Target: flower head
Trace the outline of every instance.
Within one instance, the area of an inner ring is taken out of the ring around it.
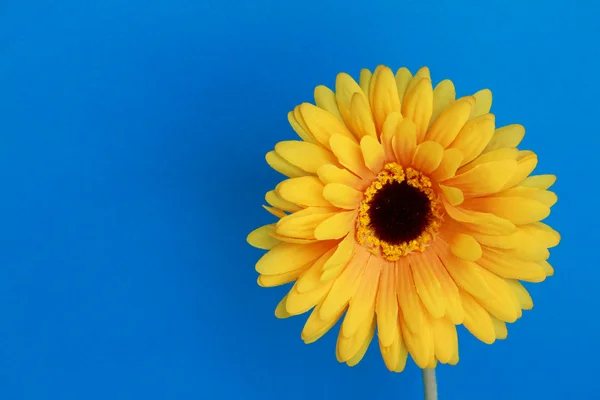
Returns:
[[[362,70],[359,83],[343,72],[337,76],[335,92],[322,85],[315,88],[315,105],[304,102],[287,115],[300,140],[279,142],[265,158],[271,167],[288,177],[266,194],[267,208],[279,220],[256,229],[248,237],[249,244],[268,251],[256,264],[259,285],[266,287],[295,283],[276,309],[276,317],[283,318],[311,311],[301,335],[306,344],[318,340],[343,317],[337,341],[337,360],[352,366],[360,362],[376,333],[384,362],[390,371],[403,371],[408,353],[420,368],[433,368],[437,362],[455,364],[459,359],[456,325],[462,324],[478,339],[488,344],[507,337],[506,322],[513,323],[534,304],[520,281],[539,282],[553,274],[548,249],[560,243],[559,234],[543,222],[558,197],[547,189],[556,181],[553,175],[529,176],[537,165],[537,155],[531,151],[517,149],[525,130],[520,124],[496,128],[489,89],[456,100],[453,82],[445,79],[433,89],[428,68],[421,68],[414,76],[404,67],[395,73],[383,65],[373,71]]]

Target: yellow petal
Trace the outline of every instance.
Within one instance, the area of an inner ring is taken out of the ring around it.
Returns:
[[[478,301],[490,314],[503,321],[512,323],[516,321],[522,314],[518,299],[507,284],[506,280],[485,269],[480,270],[490,289],[489,295],[484,298],[478,299]]]
[[[352,211],[346,212],[338,212],[330,216],[318,225],[314,232],[315,238],[322,240],[339,239],[347,235],[352,230],[354,221],[356,217],[356,212]]]
[[[412,273],[408,260],[405,257],[396,262],[397,290],[399,307],[402,311],[403,316],[407,326],[413,333],[418,334],[423,323],[424,315],[426,311],[423,307],[422,302],[417,292]]]
[[[355,240],[352,235],[348,235],[338,244],[334,253],[324,265],[323,268],[324,271],[336,268],[340,266],[345,265],[351,260],[355,253],[354,249],[355,245]]]
[[[374,118],[377,131],[381,132],[385,121],[388,115],[394,112],[400,111],[400,101],[394,75],[389,67],[381,66],[376,69],[371,82],[369,91],[371,108]]]
[[[467,261],[477,261],[482,255],[482,250],[480,244],[472,236],[465,234],[460,233],[455,235],[451,238],[450,245],[451,252],[457,257]]]
[[[534,238],[548,248],[552,248],[559,244],[561,238],[560,234],[549,226],[545,224],[540,222],[535,223],[522,226],[518,228],[524,233]]]
[[[454,102],[456,97],[456,93],[454,85],[452,81],[448,80],[443,80],[434,88],[433,93],[433,108],[431,122],[435,122],[442,111],[446,109],[450,104]]]
[[[323,207],[309,207],[307,208],[282,218],[276,223],[276,232],[278,235],[297,238],[304,238],[308,239],[315,238],[315,229],[324,221],[336,214],[336,210],[334,209]]]
[[[528,187],[535,188],[543,190],[548,189],[553,186],[556,181],[556,176],[554,175],[547,174],[545,175],[530,176],[522,181],[519,185],[521,187]]]
[[[499,217],[508,220],[517,225],[522,225],[537,222],[546,218],[550,213],[550,208],[541,202],[531,199],[516,197],[492,197],[487,197],[470,199],[463,205],[475,211],[487,213],[493,213]]]
[[[341,328],[338,338],[336,349],[336,355],[339,362],[350,362],[354,357],[361,356],[360,352],[364,347],[366,341],[371,341],[373,337],[375,328],[375,320],[372,316],[371,319],[363,321],[356,333],[349,337],[343,335]]]
[[[377,137],[376,128],[367,99],[363,93],[354,93],[351,100],[350,109],[350,116],[348,117],[350,121],[349,125],[357,138],[359,139],[366,136],[370,136]]]
[[[544,270],[546,274],[546,276],[553,276],[554,274],[554,268],[546,261],[541,261],[543,262],[538,262],[538,263]]]
[[[442,363],[449,363],[451,360],[454,353],[458,351],[458,339],[455,325],[446,318],[440,318],[438,319],[429,317],[429,320],[433,336],[434,348],[434,353],[437,359]]]
[[[395,75],[395,79],[400,103],[402,104],[408,86],[413,77],[410,71],[407,68],[403,67],[398,69]]]
[[[350,300],[350,304],[342,325],[342,332],[343,336],[348,337],[355,335],[357,331],[364,321],[370,318],[374,315],[376,302],[376,296],[379,283],[379,279],[381,271],[381,263],[376,257],[371,257],[362,276],[358,287]]]
[[[508,181],[504,185],[503,189],[507,189],[519,184],[525,180],[533,171],[537,165],[538,160],[536,154],[530,151],[520,151],[517,159],[518,163],[517,168],[515,172]]]
[[[431,354],[430,357],[429,363],[428,363],[426,368],[429,369],[434,369],[437,367],[438,363],[438,361],[434,354]],[[433,334],[432,332],[432,336],[433,338]]]
[[[378,328],[378,333],[380,342],[384,347],[391,346],[398,337],[398,306],[396,290],[396,273],[394,263],[388,263],[382,267],[381,276],[377,297],[376,312]]]
[[[294,285],[288,294],[286,304],[286,311],[292,315],[298,315],[306,312],[317,305],[326,295],[335,281],[331,280],[332,281],[319,281],[317,285],[311,290],[303,293],[299,292],[297,288],[298,282]],[[312,271],[321,271],[321,263],[317,262],[304,274],[308,274]]]
[[[280,219],[275,225],[275,232],[281,236],[281,232],[277,232],[280,227],[294,220],[298,220],[299,221],[306,217],[318,215],[323,219],[327,219],[327,215],[331,215],[336,213],[339,209],[329,206],[331,207],[307,207],[293,213],[285,216]],[[311,221],[311,219],[307,219],[304,221]]]
[[[329,202],[337,207],[352,210],[356,209],[362,200],[363,198],[363,193],[343,184],[335,183],[327,184],[323,191],[323,195]]]
[[[337,104],[344,121],[347,126],[352,127],[353,125],[353,117],[351,107],[352,98],[355,93],[358,93],[363,96],[365,95],[357,82],[349,75],[345,73],[341,73],[337,75],[336,80],[335,92]],[[365,97],[365,102],[368,102]]]
[[[533,240],[525,241],[523,243],[519,242],[517,247],[510,249],[505,250],[501,248],[499,251],[504,254],[505,257],[518,259],[524,261],[540,262],[548,259],[550,256],[548,249],[541,244]],[[522,240],[523,235],[518,234],[517,237]]]
[[[406,92],[410,91],[413,88],[424,78],[431,80],[431,78],[430,71],[428,67],[421,67],[415,74],[413,78],[410,81],[406,90]]]
[[[460,207],[455,207],[445,202],[445,208],[448,215],[455,220],[458,221],[467,226],[471,229],[484,234],[493,235],[507,235],[515,232],[516,228],[514,224],[508,220],[499,217],[494,214],[474,211]]]
[[[345,309],[343,309],[325,319],[321,318],[320,313],[323,301],[322,303],[317,304],[307,320],[301,333],[301,337],[305,344],[309,344],[318,340],[334,326],[341,317]]]
[[[247,242],[253,247],[265,250],[269,250],[281,242],[270,235],[274,232],[274,225],[271,224],[262,226],[252,231],[247,237]]]
[[[513,160],[517,161],[519,151],[514,148],[502,148],[500,149],[496,149],[486,153],[482,154],[469,163],[461,167],[458,172],[460,174],[464,173],[470,170],[479,165],[485,164],[489,162],[503,161],[508,160]]]
[[[473,160],[479,156],[487,145],[494,134],[495,118],[493,114],[485,114],[471,120],[466,123],[450,146],[450,147],[460,149],[463,154],[463,165]]]
[[[435,262],[439,262],[438,258],[429,257],[424,253],[420,253],[414,256],[410,255],[408,256],[416,290],[424,305],[431,316],[435,318],[440,318],[444,316],[445,310],[445,306],[444,297],[442,292],[441,285],[435,273],[431,264]]]
[[[336,100],[335,94],[332,90],[327,87],[323,85],[320,85],[315,88],[314,93],[315,102],[318,107],[322,109],[327,111],[334,116],[339,120],[343,122],[343,120],[338,108]]]
[[[346,269],[347,265],[352,257],[355,255],[351,254],[348,260],[342,264],[338,264],[337,266],[328,269],[324,268],[321,274],[321,275],[320,279],[323,281],[327,281],[337,277],[338,276],[337,272]],[[340,251],[339,246],[337,250],[336,248],[336,252]]]
[[[310,173],[316,173],[319,167],[326,164],[336,164],[338,159],[328,150],[316,144],[298,141],[284,141],[278,143],[275,147],[275,151],[283,158],[290,163]]]
[[[403,119],[397,126],[396,133],[392,141],[394,152],[397,160],[401,165],[406,166],[410,165],[413,159],[414,154],[417,145],[416,126],[410,119]]]
[[[505,160],[503,161],[497,161],[479,165],[472,169],[464,173],[455,176],[444,181],[444,185],[459,187],[466,197],[471,197],[475,195],[482,195],[494,193],[500,191],[508,180],[513,175],[517,168],[517,162],[513,160]]]
[[[396,156],[394,150],[393,141],[392,141],[396,134],[399,125],[403,118],[400,112],[396,112],[389,115],[384,124],[381,136],[381,142],[384,152],[385,163],[396,161]]]
[[[452,177],[456,174],[456,172],[461,164],[463,159],[462,152],[458,149],[451,149],[453,148],[445,150],[440,164],[437,169],[433,172],[432,177],[439,181],[443,181]]]
[[[398,346],[400,347],[399,352],[398,362],[396,366],[393,371],[398,373],[403,371],[406,365],[407,358],[408,352],[406,347],[403,343]]]
[[[350,367],[356,366],[363,358],[367,351],[371,343],[375,333],[375,325],[376,324],[372,323],[368,335],[363,339],[363,344],[357,353],[353,357],[346,361],[346,364]]]
[[[260,275],[257,280],[258,285],[262,287],[274,287],[284,285],[297,279],[306,269],[305,267],[299,269],[281,274],[273,275]]]
[[[339,73],[336,78],[336,84],[335,88],[336,100],[341,112],[342,108],[349,112],[350,101],[353,94],[357,92],[363,92],[359,85],[351,76],[346,73]],[[342,115],[344,114],[342,111]]]
[[[257,263],[255,268],[258,273],[265,275],[275,275],[282,274],[297,270],[316,260],[335,245],[335,242],[314,242],[316,243],[304,244],[280,243],[265,254],[261,258]]]
[[[433,336],[428,318],[424,318],[423,323],[422,323],[418,334],[411,332],[406,323],[401,319],[401,327],[402,335],[408,351],[416,364],[421,368],[426,368],[434,354],[434,349]]]
[[[338,159],[339,163],[358,176],[364,179],[368,179],[369,178],[374,179],[375,175],[366,167],[362,156],[362,152],[360,146],[345,136],[336,134],[331,137],[330,141],[331,149]]]
[[[278,196],[276,192],[274,190],[267,192],[265,196],[265,200],[272,206],[281,210],[291,212],[295,212],[301,210],[302,208],[293,203],[285,200]]]
[[[540,264],[544,270],[546,274],[547,277],[555,275],[554,274],[554,268],[547,262],[549,261],[547,261],[538,262],[538,264]]]
[[[323,269],[320,278],[321,281],[329,281],[335,278],[339,275],[338,272],[342,271],[346,268],[346,264],[342,265],[339,265],[336,267],[329,269]]]
[[[462,232],[472,236],[482,245],[503,249],[514,249],[517,245],[517,239],[516,232],[506,235],[488,235],[468,228],[464,225],[455,223],[457,222],[450,219],[444,224],[448,229],[457,232]]]
[[[309,130],[312,135],[318,143],[327,148],[330,148],[330,137],[334,134],[339,134],[351,139],[355,139],[351,132],[347,129],[345,124],[340,121],[334,116],[328,112],[316,106],[309,103],[304,103],[300,105],[300,111]]]
[[[382,146],[377,139],[371,136],[366,136],[361,139],[360,145],[365,163],[368,169],[372,171],[373,173],[378,174],[384,166],[384,152]]]
[[[374,76],[374,75],[370,70],[365,68],[366,69],[361,69],[359,77],[359,85],[363,93],[367,95],[369,92],[372,80]]]
[[[357,289],[369,258],[368,252],[357,252],[342,273],[340,277],[336,280],[331,290],[327,296],[320,311],[321,318],[326,319],[335,314],[341,309],[345,307]]]
[[[462,204],[464,200],[464,196],[461,190],[457,188],[443,185],[438,185],[441,191],[450,205],[455,206]]]
[[[299,111],[299,105],[294,110],[288,113],[288,121],[294,130],[302,140],[313,143],[316,141],[309,132],[307,127],[303,120]]]
[[[443,287],[443,290],[446,296],[445,302],[446,301],[445,317],[451,322],[456,325],[461,325],[464,321],[464,310],[460,298],[459,293],[459,289],[451,278],[445,283],[449,284],[446,286],[452,286],[452,292],[449,292],[448,289]],[[441,283],[444,285],[444,282]]]
[[[331,204],[323,196],[323,190],[325,186],[322,183],[317,177],[311,176],[307,176],[303,177],[291,178],[279,183],[275,189],[278,196],[289,202],[304,206],[312,206],[331,207]]]
[[[320,179],[324,184],[335,183],[343,184],[352,187],[361,187],[361,180],[353,174],[344,168],[340,168],[331,164],[321,166],[318,170],[317,174]]]
[[[492,105],[492,92],[488,89],[484,89],[475,93],[473,96],[475,99],[475,105],[472,111],[471,118],[475,118],[485,114],[489,113]]]
[[[546,237],[535,237],[535,231],[531,232],[527,229],[524,228],[532,225],[519,226],[517,232],[510,236],[509,242],[513,242],[511,247],[505,246],[487,245],[500,253],[506,258],[515,258],[524,261],[532,261],[536,262],[545,260],[549,258],[550,254],[544,241]]]
[[[456,283],[456,285],[472,295],[479,297],[484,297],[488,294],[490,289],[481,274],[481,267],[472,262],[460,259],[450,254],[448,250],[436,248],[436,252],[438,256],[443,262],[446,269]]]
[[[314,238],[299,238],[291,237],[280,235],[276,233],[273,233],[273,237],[283,242],[289,243],[300,244],[316,243],[318,240]]]
[[[464,326],[478,339],[487,344],[492,344],[495,340],[496,337],[494,327],[489,313],[470,295],[464,291],[460,291],[461,298],[465,312]]]
[[[439,143],[431,141],[425,141],[417,146],[413,156],[412,165],[414,168],[425,174],[428,174],[434,171],[440,164],[443,157],[444,151],[443,147]]]
[[[385,346],[382,342],[380,336],[379,343],[380,351],[385,364],[388,370],[392,371],[396,370],[402,356],[402,351],[403,344],[400,332],[400,328],[399,321],[397,321],[395,331],[396,329],[396,333],[392,342],[392,344]],[[406,351],[404,351],[404,360],[406,360]],[[378,326],[378,332],[381,337],[381,332]]]
[[[433,258],[435,262],[430,262],[430,267],[440,283],[441,290],[443,294],[445,305],[445,315],[453,324],[461,324],[464,319],[464,312],[456,284],[443,263],[443,260],[439,259],[439,256],[435,253],[428,256]]]
[[[291,178],[304,176],[309,174],[307,172],[295,166],[288,162],[274,151],[271,151],[266,154],[266,160],[269,166],[278,172],[286,176]]]
[[[283,211],[279,209],[274,207],[270,207],[265,205],[261,206],[270,213],[275,216],[279,218],[282,218],[286,216],[287,214]]]
[[[513,258],[508,258],[503,252],[492,248],[484,247],[483,255],[477,263],[489,271],[501,277],[505,278],[516,279],[533,282],[541,282],[547,277],[543,269],[537,262],[525,261]]]
[[[285,304],[287,299],[287,295],[283,297],[283,298],[279,303],[276,308],[274,313],[276,317],[277,318],[282,319],[289,318],[291,315],[287,312],[285,308]]]
[[[553,192],[545,190],[540,190],[536,188],[520,187],[514,187],[496,194],[495,193],[495,197],[516,197],[525,198],[538,201],[544,204],[549,207],[552,207],[557,201],[557,195]]]
[[[445,148],[449,146],[455,139],[468,120],[476,100],[472,97],[463,97],[454,102],[447,107],[432,124],[426,136],[426,140],[429,140],[437,142]]]
[[[433,93],[431,80],[427,78],[423,78],[412,88],[407,91],[402,107],[402,113],[405,119],[409,119],[413,121],[416,127],[417,141],[420,143],[423,139],[428,128],[432,113],[433,103]]]
[[[493,316],[490,316],[492,320],[493,325],[496,338],[502,340],[507,338],[508,334],[507,328],[505,322],[501,321]]]
[[[320,280],[322,270],[324,265],[332,256],[336,250],[336,246],[326,252],[307,268],[302,273],[294,286],[294,290],[300,294],[312,291],[316,288],[326,283]],[[336,271],[341,273],[341,270]]]
[[[509,286],[513,291],[519,300],[520,306],[523,310],[531,310],[533,307],[533,301],[530,295],[523,285],[519,281],[515,280],[507,279],[506,281]]]
[[[514,124],[503,127],[496,129],[490,141],[485,148],[483,152],[487,152],[495,149],[509,147],[517,147],[522,140],[525,134],[525,130],[523,126],[518,124]]]
[[[459,352],[457,351],[458,352],[454,353],[452,358],[449,362],[448,364],[451,365],[457,365],[457,364],[459,361]]]

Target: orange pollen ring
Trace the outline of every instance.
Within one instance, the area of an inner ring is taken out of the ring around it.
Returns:
[[[438,201],[430,179],[420,172],[411,168],[404,169],[398,164],[394,162],[385,165],[377,177],[365,191],[363,200],[359,206],[359,213],[356,222],[356,238],[359,243],[369,249],[371,253],[376,254],[389,261],[395,261],[415,251],[423,252],[435,238],[440,228],[443,216],[443,209]],[[412,240],[395,244],[379,239],[371,226],[369,211],[374,195],[387,184],[394,182],[400,183],[404,182],[424,193],[429,200],[430,220],[419,236]]]

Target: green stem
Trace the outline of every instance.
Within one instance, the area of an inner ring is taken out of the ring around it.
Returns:
[[[425,396],[424,397],[425,400],[438,400],[437,391],[437,385],[436,380],[435,369],[422,369],[422,375],[424,387]]]

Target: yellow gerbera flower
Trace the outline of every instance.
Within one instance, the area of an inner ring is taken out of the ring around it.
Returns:
[[[420,368],[434,368],[437,362],[455,364],[459,359],[456,325],[463,324],[477,339],[490,344],[507,336],[506,322],[512,323],[533,306],[531,297],[519,281],[538,282],[553,274],[548,249],[559,244],[560,234],[542,222],[558,198],[548,188],[556,181],[553,175],[529,176],[537,165],[537,155],[531,151],[516,149],[525,134],[522,125],[511,125],[496,129],[494,115],[490,113],[492,94],[486,89],[456,100],[453,82],[444,79],[433,90],[429,70],[423,67],[413,76],[405,67],[394,73],[386,66],[378,66],[373,73],[362,69],[359,84],[345,72],[337,75],[335,92],[322,85],[315,88],[315,105],[304,102],[287,115],[290,123],[302,141],[282,141],[265,157],[271,167],[289,177],[266,194],[267,208],[279,220],[254,230],[248,237],[249,244],[268,251],[256,264],[259,286],[270,287],[296,281],[274,312],[279,319],[312,311],[300,336],[307,343],[314,342],[330,330],[345,313],[337,341],[337,360],[353,366],[362,359],[377,330],[379,346],[388,370],[403,371],[408,353]]]

